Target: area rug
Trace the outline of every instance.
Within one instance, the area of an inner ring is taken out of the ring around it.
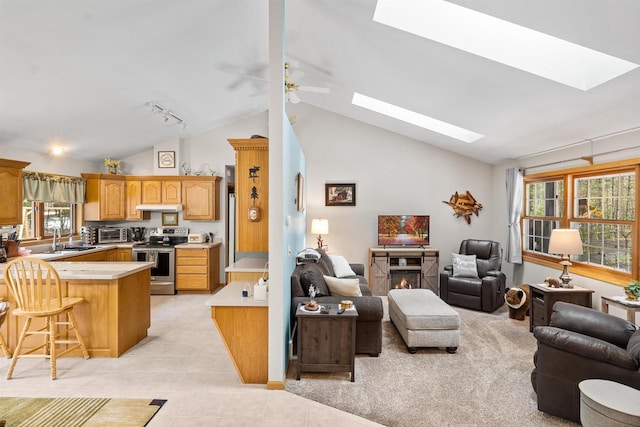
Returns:
[[[460,315],[461,325],[460,346],[456,354],[449,354],[443,349],[418,349],[417,354],[410,354],[395,327],[389,320],[386,297],[383,297],[385,312],[383,323],[383,350],[379,357],[356,355],[355,382],[350,383],[350,373],[302,373],[301,380],[295,381],[295,362],[290,363],[284,390],[388,426],[512,426],[516,425],[565,426],[575,424],[538,411],[536,396],[531,386],[530,375],[533,368],[533,355],[536,349],[536,340],[529,331],[529,317],[524,321],[509,319],[506,305],[491,314],[453,307]]]
[[[0,426],[4,420],[6,427],[74,427],[78,426],[91,427],[113,426],[124,427],[142,427],[146,425],[166,401],[162,400],[134,399],[84,398],[34,398],[0,397]]]

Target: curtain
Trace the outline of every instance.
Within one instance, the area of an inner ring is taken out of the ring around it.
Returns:
[[[520,222],[523,206],[523,172],[519,169],[511,168],[506,170],[507,210],[508,208],[508,235],[505,261],[516,264],[522,264],[522,237],[521,233]]]
[[[72,203],[85,203],[86,180],[84,178],[59,175],[48,174],[37,172],[23,171],[23,199],[29,201]]]

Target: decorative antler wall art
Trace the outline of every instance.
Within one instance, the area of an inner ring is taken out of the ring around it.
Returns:
[[[469,191],[466,191],[466,193],[460,194],[456,191],[451,197],[449,201],[444,201],[442,202],[452,207],[455,216],[459,217],[463,216],[468,225],[471,223],[471,214],[478,216],[478,212],[484,207],[473,197]]]

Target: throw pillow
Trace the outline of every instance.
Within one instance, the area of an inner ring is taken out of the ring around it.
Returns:
[[[476,255],[465,255],[452,253],[453,277],[463,277],[478,278],[477,266],[476,261]]]
[[[332,296],[362,296],[359,284],[359,279],[355,278],[351,279],[342,278],[338,278],[330,276],[324,276],[324,279],[329,289]]]
[[[322,274],[321,269],[315,265],[308,265],[305,267],[305,271],[301,273],[300,278],[300,282],[306,297],[310,296],[309,295],[309,288],[312,283],[317,289],[316,297],[326,296],[330,295],[329,290],[325,281]]]
[[[355,272],[351,268],[347,260],[343,256],[337,255],[328,255],[332,263],[335,275],[337,278],[341,278],[351,276],[355,276]]]

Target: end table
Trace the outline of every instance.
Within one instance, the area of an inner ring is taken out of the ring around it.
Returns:
[[[640,301],[635,302],[631,302],[627,300],[624,296],[616,297],[601,296],[601,307],[603,313],[609,313],[609,305],[613,305],[617,306],[626,310],[627,316],[627,320],[632,323],[636,324],[635,319],[635,313],[640,311]]]
[[[530,284],[530,331],[533,331],[534,327],[539,326],[545,326],[549,324],[553,306],[558,301],[567,302],[592,308],[592,294],[595,291],[577,286],[570,288],[556,288],[550,287],[544,284]]]
[[[351,382],[355,381],[355,355],[356,321],[358,313],[355,307],[338,314],[339,304],[321,304],[329,307],[329,314],[324,314],[319,311],[311,312],[304,310],[303,305],[299,304],[296,312],[297,322],[297,346],[297,370],[296,379],[299,380],[301,372],[351,372]]]

